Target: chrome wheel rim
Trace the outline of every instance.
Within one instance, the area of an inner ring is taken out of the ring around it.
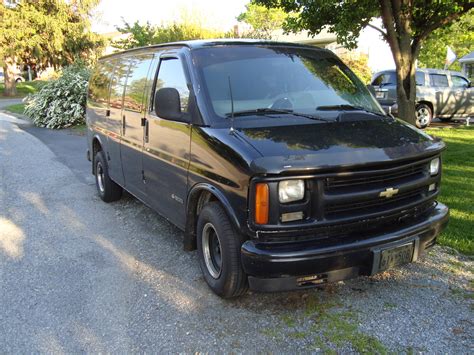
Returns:
[[[98,162],[96,168],[96,174],[99,191],[102,193],[104,193],[105,189],[104,181],[105,179],[104,170],[102,166],[101,162]]]
[[[421,107],[416,110],[416,115],[418,124],[423,127],[429,124],[429,120],[430,114],[428,108],[424,107]]]
[[[208,222],[204,226],[202,234],[202,247],[205,264],[208,271],[211,276],[216,279],[220,276],[222,269],[222,257],[219,236],[212,223]]]

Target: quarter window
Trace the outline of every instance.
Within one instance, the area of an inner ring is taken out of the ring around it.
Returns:
[[[166,59],[162,60],[159,69],[157,81],[156,86],[156,90],[167,87],[177,89],[180,95],[180,99],[181,107],[182,112],[187,112],[188,110],[189,90],[187,86],[187,82],[185,76],[182,65],[179,59],[173,58],[171,59]]]
[[[464,78],[459,76],[452,75],[451,77],[453,86],[456,87],[467,87],[469,86],[469,82]]]
[[[443,74],[430,74],[430,82],[431,86],[440,87],[447,87],[449,86],[447,78],[447,76]]]
[[[96,67],[92,75],[89,86],[88,99],[88,105],[98,108],[104,108],[107,106],[107,102],[109,94],[109,90],[112,72],[113,70],[113,63],[107,61],[103,62],[99,62]]]

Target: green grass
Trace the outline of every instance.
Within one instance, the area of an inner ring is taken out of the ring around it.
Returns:
[[[269,337],[278,339],[289,338],[297,340],[304,340],[308,345],[310,349],[327,354],[337,354],[337,349],[351,348],[354,352],[362,354],[367,353],[386,354],[388,352],[384,345],[375,337],[365,333],[359,330],[359,326],[358,313],[344,306],[340,300],[334,297],[328,298],[314,295],[306,300],[304,312],[301,316],[295,316],[295,314],[286,314],[281,317],[281,322],[276,324],[273,328],[267,328],[260,331],[263,334]],[[302,325],[310,323],[311,325],[303,330],[295,330],[296,325]]]
[[[19,103],[21,104],[15,104],[4,107],[4,110],[14,113],[18,114],[22,114],[24,113],[25,105],[24,103]]]
[[[452,247],[465,254],[470,255],[474,255],[474,127],[461,127],[457,128],[452,128],[434,129],[428,130],[429,134],[442,138],[447,145],[447,149],[443,154],[443,172],[441,190],[439,200],[447,205],[450,209],[450,221],[448,227],[441,235],[438,240],[440,244]]]
[[[19,83],[16,86],[17,90],[17,94],[16,97],[23,97],[36,92],[41,89],[42,86],[45,85],[46,81],[36,80],[32,81]],[[4,84],[0,82],[0,96],[4,96]]]

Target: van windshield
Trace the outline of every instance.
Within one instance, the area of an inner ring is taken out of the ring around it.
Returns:
[[[267,109],[284,110],[301,113],[318,115],[332,107],[336,110],[343,107],[357,108],[379,114],[385,114],[362,82],[333,54],[324,50],[289,47],[243,46],[225,46],[199,49],[193,51],[193,61],[204,88],[204,93],[215,114],[222,118],[228,117],[231,110],[231,89],[235,112],[260,111]]]

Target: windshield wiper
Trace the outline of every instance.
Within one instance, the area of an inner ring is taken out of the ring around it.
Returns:
[[[327,122],[333,122],[333,120],[324,119],[317,116],[303,113],[295,112],[290,109],[283,109],[261,108],[257,108],[257,109],[237,111],[232,113],[226,113],[225,116],[230,118],[232,115],[236,117],[241,116],[257,115],[278,114],[287,114],[296,116],[301,117],[309,118],[309,119]]]
[[[381,113],[369,110],[361,106],[357,106],[346,104],[342,104],[338,105],[334,105],[320,106],[316,107],[316,110],[325,111],[336,111],[340,110],[347,111],[353,111],[351,110],[358,111],[363,111],[376,115],[384,117],[386,117],[386,115]]]
[[[225,115],[226,117],[230,117],[233,115],[237,117],[238,116],[260,115],[271,114],[287,114],[292,113],[292,110],[287,109],[283,109],[261,108],[256,108],[258,109],[245,110],[227,113]]]

